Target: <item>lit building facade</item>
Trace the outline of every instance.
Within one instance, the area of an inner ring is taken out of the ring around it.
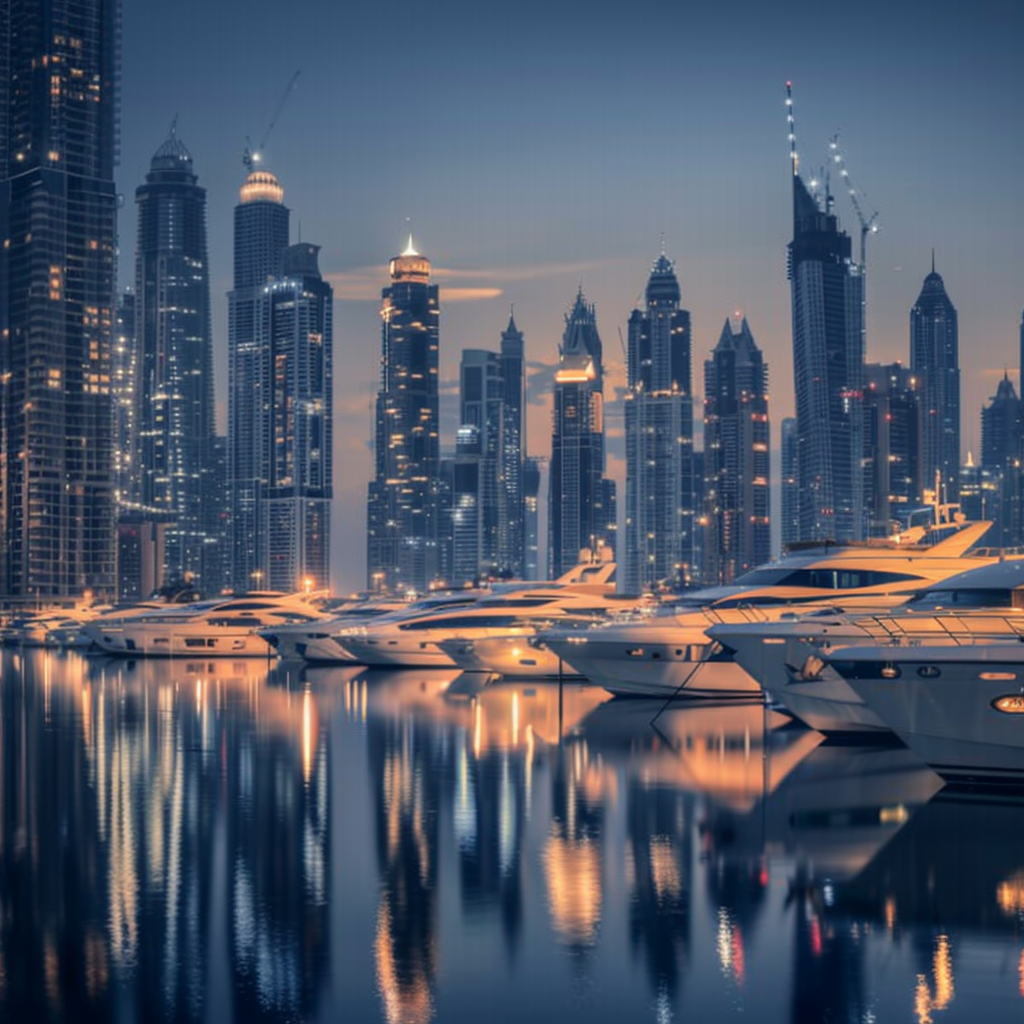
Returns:
[[[865,505],[868,518],[868,536],[884,537],[909,520],[911,511],[920,506],[922,494],[922,394],[919,375],[899,363],[887,364],[866,364],[864,373]]]
[[[367,520],[367,573],[370,590],[424,592],[437,577],[439,568],[437,494],[439,482],[439,421],[438,376],[440,306],[438,287],[430,283],[430,261],[414,250],[411,238],[406,251],[390,260],[391,284],[382,291],[382,338],[381,381],[376,402],[375,447],[375,477],[369,486]]]
[[[797,460],[797,444],[796,421],[794,417],[785,417],[781,424],[780,459],[781,463],[780,502],[780,540],[783,550],[799,540],[799,478]]]
[[[281,276],[264,285],[257,333],[266,352],[266,376],[263,449],[267,460],[260,473],[259,527],[260,548],[258,561],[272,590],[328,589],[330,585],[330,513],[333,490],[333,387],[332,324],[333,288],[322,279],[318,264],[319,246],[299,242],[283,251]]]
[[[923,404],[922,462],[921,485],[934,490],[937,479],[940,484],[940,500],[956,503],[959,499],[960,441],[960,375],[958,351],[958,323],[957,312],[945,290],[943,279],[935,270],[933,257],[931,272],[925,278],[921,292],[910,313],[910,367],[921,380]]]
[[[771,553],[769,472],[770,426],[768,412],[768,371],[745,317],[737,328],[727,319],[717,345],[704,368],[704,483],[705,487],[704,584],[709,585],[729,584],[739,574],[768,561]]]
[[[526,541],[523,478],[526,447],[525,394],[525,353],[523,333],[517,327],[511,312],[509,322],[500,339],[500,353],[503,394],[502,427],[500,458],[500,480],[499,567],[508,575],[518,578],[525,577]]]
[[[540,558],[541,554],[539,527],[539,498],[541,483],[541,468],[538,459],[526,458],[523,463],[523,486],[525,546],[523,579],[532,581],[539,580],[541,576]]]
[[[114,408],[114,438],[113,461],[116,500],[120,508],[138,503],[139,483],[134,450],[136,439],[136,417],[137,413],[136,386],[137,353],[135,331],[136,304],[134,291],[129,288],[122,292],[117,301],[112,364],[112,381]]]
[[[138,224],[135,269],[136,402],[132,459],[138,483],[134,500],[142,513],[166,521],[163,574],[158,583],[195,580],[201,589],[215,591],[219,580],[208,579],[206,560],[218,543],[214,447],[215,415],[205,191],[198,183],[190,153],[173,128],[154,155],[144,184],[136,189]]]
[[[626,461],[625,557],[625,590],[630,593],[665,586],[682,589],[699,581],[694,548],[698,501],[693,446],[692,349],[690,313],[680,307],[681,291],[672,263],[662,254],[654,263],[646,287],[644,308],[633,310],[628,323],[627,388],[625,407]]]
[[[269,458],[265,411],[268,407],[268,336],[259,329],[264,303],[264,286],[281,274],[283,254],[289,242],[289,210],[284,204],[284,191],[274,174],[254,169],[243,183],[234,213],[234,286],[228,297],[228,353],[229,369],[227,462],[231,547],[231,584],[238,591],[263,587],[267,570],[261,558],[266,546],[260,534],[261,519],[259,503],[266,483],[262,474]]]
[[[1004,547],[1016,547],[1024,543],[1024,475],[1021,468],[1024,463],[1024,407],[1005,371],[996,393],[981,413],[981,468],[983,476],[989,479],[993,499],[989,506],[994,522],[993,529],[987,536],[991,543]]]
[[[549,472],[548,573],[555,579],[578,563],[581,551],[605,546],[614,553],[614,482],[604,477],[605,462],[602,343],[597,329],[595,308],[587,304],[580,288],[571,311],[567,316],[555,379],[552,448]]]
[[[0,590],[7,598],[33,600],[92,592],[112,598],[115,592],[116,555],[111,366],[115,311],[116,190],[113,176],[118,147],[120,0],[95,0],[88,4],[55,4],[38,0],[5,0],[0,7],[0,264]]]
[[[863,312],[863,280],[860,266],[851,259],[851,239],[840,228],[828,195],[822,209],[801,178],[793,161],[794,236],[788,247],[788,267],[791,284],[800,540],[859,540],[865,535],[862,459],[863,455],[862,382],[864,355]]]

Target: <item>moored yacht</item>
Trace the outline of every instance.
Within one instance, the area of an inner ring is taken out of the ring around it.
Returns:
[[[932,645],[890,647],[874,646],[841,648],[827,655],[825,660],[914,753],[945,779],[970,783],[1024,785],[1024,645],[1018,640],[968,646]]]
[[[233,597],[186,604],[171,610],[162,609],[127,618],[110,618],[86,624],[82,631],[96,650],[109,654],[134,656],[227,656],[240,657],[273,655],[273,649],[259,633],[259,629],[286,623],[315,621],[321,614],[315,602],[318,598],[305,593],[284,594],[270,591],[259,591]]]
[[[728,623],[711,627],[707,634],[730,651],[737,662],[770,693],[772,699],[813,728],[823,732],[887,731],[888,727],[823,658],[843,647],[890,645],[968,646],[1024,638],[1024,559],[1016,558],[962,572],[922,592],[900,607],[876,614],[828,611],[765,624]]]
[[[989,522],[967,524],[935,545],[881,541],[807,548],[737,578],[732,585],[694,591],[647,621],[614,623],[582,633],[564,634],[552,629],[542,635],[546,645],[576,671],[615,694],[638,696],[738,696],[761,692],[760,684],[707,635],[708,628],[719,623],[770,623],[795,612],[839,606],[845,609],[880,610],[903,603],[922,589],[968,568],[995,563],[996,556],[970,554],[970,549],[990,526]]]

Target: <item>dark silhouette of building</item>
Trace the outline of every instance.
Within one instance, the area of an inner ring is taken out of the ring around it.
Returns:
[[[792,162],[794,233],[788,248],[788,266],[792,292],[793,343],[800,540],[857,540],[864,536],[862,453],[863,447],[861,398],[864,351],[861,267],[851,259],[851,241],[832,212],[832,197],[826,194],[823,208],[799,175],[794,152]]]
[[[995,500],[989,505],[995,524],[988,536],[1001,547],[1017,547],[1024,541],[1024,480],[1022,476],[1022,462],[1024,443],[1024,406],[1005,372],[995,395],[981,413],[981,430],[982,444],[981,467],[983,472],[995,478]]]
[[[940,485],[939,500],[954,502],[959,501],[960,437],[960,375],[958,353],[958,326],[957,313],[945,290],[942,278],[935,270],[933,253],[931,271],[925,278],[921,292],[910,313],[910,351],[911,369],[920,377],[923,400],[921,487],[934,488],[938,479]]]
[[[922,398],[921,379],[911,370],[899,364],[865,364],[864,411],[865,449],[865,506],[869,517],[868,536],[884,537],[893,532],[896,524],[907,521],[906,513],[919,505],[922,493]]]
[[[113,597],[115,586],[115,516],[111,366],[115,311],[116,190],[113,179],[118,147],[120,0],[96,0],[88,4],[55,4],[38,0],[5,0],[0,7],[0,239],[0,433],[0,592],[11,598],[39,599],[92,591]]]
[[[704,367],[704,417],[705,505],[704,582],[712,585],[729,583],[736,576],[770,559],[770,542],[768,378],[767,366],[744,317],[738,330],[726,319],[718,344]]]
[[[438,286],[430,284],[430,261],[415,250],[410,237],[408,248],[390,261],[391,284],[382,291],[382,337],[381,382],[376,402],[375,478],[369,485],[367,521],[367,580],[371,589],[426,591],[439,570],[437,495],[439,480],[439,405],[438,400],[439,306]]]
[[[614,519],[614,483],[604,477],[605,463],[602,344],[597,329],[595,308],[586,302],[581,288],[578,292],[571,313],[567,314],[555,380],[553,436],[549,478],[549,575],[555,579],[577,564],[582,550],[605,546],[614,550],[614,532],[608,528]]]
[[[664,585],[683,588],[697,579],[694,549],[695,511],[698,504],[694,469],[691,328],[689,311],[680,308],[681,289],[672,264],[663,252],[653,265],[646,288],[644,309],[635,309],[629,318],[625,417],[627,465],[625,526],[626,530],[625,587],[631,593]]]
[[[215,414],[206,217],[206,191],[198,183],[191,155],[172,124],[168,137],[154,153],[145,183],[137,188],[138,228],[135,266],[136,364],[133,460],[138,486],[136,500],[140,509],[166,521],[163,574],[157,585],[169,580],[196,579],[201,588],[208,588],[206,561],[218,541],[214,449]]]
[[[261,586],[265,582],[266,566],[261,562],[260,505],[266,483],[262,473],[272,441],[266,431],[265,405],[268,401],[268,339],[260,324],[265,284],[281,274],[283,254],[289,240],[289,210],[284,204],[284,191],[276,177],[266,170],[252,170],[240,190],[240,200],[234,211],[234,285],[229,295],[228,339],[229,353],[228,478],[231,522],[232,584],[238,591]]]

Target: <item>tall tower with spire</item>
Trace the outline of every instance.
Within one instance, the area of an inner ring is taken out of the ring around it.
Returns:
[[[218,509],[210,496],[218,491],[214,479],[214,387],[206,226],[206,194],[194,172],[192,156],[173,127],[154,155],[145,182],[137,188],[138,232],[135,273],[135,298],[137,365],[135,464],[140,485],[137,500],[143,514],[165,519],[163,582],[194,578],[200,587],[211,589],[205,564],[217,544]]]
[[[549,574],[556,578],[578,563],[581,551],[604,546],[614,551],[614,482],[604,477],[605,457],[602,343],[597,329],[595,308],[586,302],[581,287],[566,318],[555,382],[552,446],[549,476]]]
[[[437,497],[439,482],[439,410],[438,381],[440,308],[438,286],[430,283],[431,262],[415,250],[411,235],[406,251],[390,260],[390,285],[382,290],[382,345],[380,386],[376,400],[375,477],[369,486],[367,524],[367,584],[374,590],[424,592],[436,577],[439,563]]]
[[[632,593],[665,585],[685,588],[700,577],[695,568],[694,533],[697,502],[693,444],[692,351],[690,312],[680,307],[681,291],[673,266],[663,251],[654,263],[646,286],[644,307],[633,311],[628,322],[627,389],[625,408],[626,454],[625,589]]]
[[[768,371],[744,316],[736,326],[727,319],[716,347],[704,368],[704,427],[706,527],[704,553],[705,584],[727,584],[736,576],[767,561],[770,557]]]
[[[500,339],[500,353],[503,393],[503,425],[500,458],[500,509],[499,546],[501,567],[514,577],[524,578],[526,537],[523,477],[523,468],[526,455],[525,386],[525,357],[523,332],[517,328],[514,318],[514,311],[510,311],[509,322]]]
[[[268,339],[261,330],[259,320],[264,286],[281,273],[283,254],[289,242],[289,210],[284,204],[284,190],[275,175],[265,170],[253,170],[243,183],[234,213],[234,287],[229,294],[228,343],[229,373],[228,416],[228,487],[231,521],[231,575],[233,587],[241,591],[266,585],[267,571],[259,553],[266,548],[260,533],[260,503],[267,485],[264,472],[272,439],[267,433],[268,373]]]
[[[938,499],[959,502],[960,442],[960,373],[958,355],[958,325],[957,312],[946,292],[942,278],[936,271],[933,250],[931,271],[924,280],[921,292],[910,312],[910,368],[922,378],[922,486],[931,489],[939,479],[941,489]]]
[[[832,212],[832,195],[826,194],[822,205],[801,178],[794,144],[791,151],[794,227],[788,250],[788,271],[791,284],[796,425],[796,460],[799,477],[799,506],[800,540],[856,540],[865,537],[863,502],[863,429],[862,390],[864,347],[861,267],[851,258],[851,241]],[[791,97],[787,97],[791,129],[790,138],[793,143]]]

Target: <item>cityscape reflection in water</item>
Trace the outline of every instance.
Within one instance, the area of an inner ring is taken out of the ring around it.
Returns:
[[[456,1022],[668,1021],[746,1019],[778,1022],[1020,1020],[1024,1007],[1024,802],[953,793],[901,746],[833,746],[759,703],[676,702],[656,718],[658,702],[615,700],[588,684],[506,684],[451,670],[300,669],[250,660],[105,661],[56,652],[7,650],[0,657],[0,1019],[16,1021],[345,1021],[417,1024]]]

